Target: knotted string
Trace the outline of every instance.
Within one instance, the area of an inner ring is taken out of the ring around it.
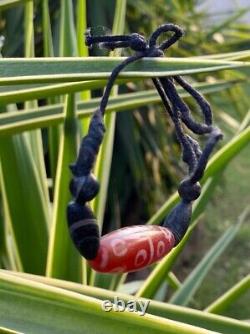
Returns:
[[[175,236],[176,244],[181,240],[187,229],[191,218],[192,210],[192,202],[200,196],[201,188],[199,182],[204,172],[210,155],[214,147],[222,135],[219,129],[212,126],[212,113],[209,104],[204,97],[180,76],[171,76],[162,78],[151,78],[162,100],[164,107],[174,124],[177,137],[182,149],[182,159],[188,166],[188,175],[180,184],[178,191],[182,201],[174,208],[163,222],[163,226],[170,228]],[[112,88],[120,72],[128,65],[144,57],[163,57],[166,50],[183,36],[183,31],[179,26],[172,24],[164,24],[157,29],[151,36],[148,41],[142,36],[136,33],[130,35],[108,36],[92,36],[88,31],[86,35],[86,44],[90,47],[95,44],[110,50],[127,47],[136,52],[121,63],[113,69],[102,97],[99,107],[95,112],[90,122],[88,133],[82,140],[78,156],[76,162],[70,166],[74,178],[71,182],[70,188],[74,201],[69,204],[68,209],[68,219],[70,227],[80,219],[80,213],[87,212],[89,213],[83,217],[88,223],[94,220],[94,216],[90,209],[85,203],[93,199],[97,194],[100,186],[91,173],[102,142],[105,130],[103,118]],[[192,117],[191,112],[188,106],[178,94],[174,83],[178,84],[192,96],[200,108],[205,123],[198,123]],[[92,245],[85,240],[85,246],[81,245],[85,258],[95,257],[99,246],[99,235],[95,234],[95,247],[92,236]],[[193,133],[199,135],[208,135],[209,137],[205,145],[203,151],[197,141],[189,135],[184,132],[183,124]],[[172,31],[173,35],[159,45],[157,45],[157,40],[161,34]],[[90,231],[90,228],[86,228],[86,233]]]

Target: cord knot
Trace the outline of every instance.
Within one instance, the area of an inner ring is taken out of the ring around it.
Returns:
[[[135,51],[140,51],[142,52],[146,50],[147,46],[147,42],[145,38],[141,35],[137,33],[132,33],[130,37],[130,47]]]
[[[201,191],[201,187],[199,183],[198,182],[194,184],[195,183],[190,183],[192,182],[188,179],[186,179],[182,181],[179,186],[178,191],[179,194],[182,199],[187,202],[191,202],[197,199],[200,195]]]

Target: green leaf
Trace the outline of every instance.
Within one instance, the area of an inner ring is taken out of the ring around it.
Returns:
[[[100,189],[97,197],[94,199],[93,204],[94,211],[96,215],[100,231],[102,233],[102,228],[105,209],[108,189],[109,179],[113,150],[114,139],[115,131],[116,115],[115,111],[105,115],[104,121],[105,123],[106,131],[102,145],[100,151],[98,155],[96,164],[95,168],[95,172],[96,176],[99,181],[100,185]],[[122,1],[118,1],[116,4],[115,14],[113,24],[113,34],[122,34],[124,30],[126,11],[126,0]],[[96,286],[105,287],[112,283],[112,275],[105,275],[92,271],[90,278],[90,284],[94,284]],[[116,85],[112,90],[111,95],[115,97],[118,93],[118,88]],[[118,56],[121,52],[121,50],[112,53]]]
[[[71,174],[68,166],[75,160],[77,149],[77,142],[79,135],[78,126],[76,116],[75,95],[67,95],[65,103],[65,120],[61,135],[58,139],[59,151],[57,155],[57,143],[53,149],[54,159],[58,160],[56,172],[55,187],[53,207],[53,217],[48,256],[47,271],[47,275],[54,277],[62,278],[74,281],[81,281],[82,277],[81,258],[79,254],[74,247],[69,235],[68,227],[66,217],[66,209],[71,197],[68,189],[71,178]],[[60,39],[59,52],[61,56],[73,56],[77,53],[72,0],[61,1],[60,24]],[[57,142],[57,138],[58,133],[54,133],[54,143]]]
[[[3,333],[10,334],[23,334],[20,332],[14,331],[5,327],[0,327],[0,333],[1,333],[5,334]]]
[[[1,104],[5,104],[15,102],[20,102],[36,98],[36,99],[41,98],[52,97],[56,95],[60,95],[77,92],[83,90],[90,89],[94,89],[103,87],[107,82],[103,80],[86,81],[82,82],[82,81],[75,83],[54,84],[46,85],[40,85],[40,87],[34,87],[22,89],[16,89],[18,86],[14,86],[15,89],[13,91],[7,90],[6,92],[0,93],[0,98]]]
[[[61,278],[76,281],[81,281],[81,272],[80,257],[78,253],[75,249],[69,235],[66,217],[66,209],[67,205],[70,200],[70,194],[68,188],[71,177],[69,166],[75,159],[76,153],[77,127],[77,122],[75,116],[75,105],[74,96],[68,95],[65,102],[65,117],[64,128],[61,133],[59,154],[54,197],[52,226],[50,236],[47,267],[47,275],[53,277]]]
[[[33,85],[30,87],[26,85],[24,89],[19,87],[21,87],[24,85],[17,86],[13,86],[13,90],[11,90],[11,86],[3,86],[0,94],[0,98],[1,104],[5,104],[9,103],[27,101],[36,98],[36,99],[48,97],[81,91],[81,90],[101,88],[105,86],[106,82],[105,80],[96,80],[92,81],[87,81],[74,83],[42,85],[41,84],[37,87]],[[194,87],[201,90],[204,94],[208,94],[219,91],[227,89],[238,83],[244,83],[244,80],[229,80],[227,81],[218,81],[214,83],[194,83]],[[127,95],[138,94],[138,96],[145,94],[145,99],[150,94],[155,96],[156,101],[160,101],[158,94],[153,90],[149,90],[145,92],[133,93]],[[188,94],[184,90],[179,88],[178,90],[183,96],[188,97]],[[117,84],[121,84],[126,83],[128,79],[117,80]],[[90,101],[96,100],[95,98]]]
[[[87,29],[87,5],[86,0],[77,0],[76,19],[77,26],[76,27],[77,33],[77,37],[78,55],[82,57],[88,57],[89,53],[88,48],[85,44],[85,42],[84,35]],[[91,97],[91,92],[89,91],[83,91],[81,94],[81,99],[84,100],[89,100]],[[83,119],[82,124],[83,133],[86,133],[88,124],[89,122]]]
[[[77,38],[78,54],[83,57],[87,57],[88,55],[88,48],[85,44],[84,35],[86,31],[87,27],[87,7],[86,0],[77,0],[77,8],[76,12],[77,22]]]
[[[23,271],[23,267],[21,261],[18,250],[11,224],[11,219],[9,210],[7,202],[7,198],[4,186],[2,188],[2,193],[3,215],[4,221],[0,223],[2,223],[2,228],[0,232],[1,234],[1,256],[3,268],[6,268],[17,271]],[[0,173],[1,184],[4,184],[2,177],[2,173]]]
[[[60,1],[59,29],[59,37],[57,38],[59,41],[59,56],[62,57],[69,56],[67,57],[77,56],[76,43],[76,36],[74,24],[74,15],[73,11],[72,0]],[[59,147],[59,139],[61,130],[60,126],[54,126],[49,128],[49,132],[48,134],[49,140],[48,144],[50,166],[53,185],[54,188],[55,181],[58,157]],[[50,47],[49,56],[53,56],[54,52],[52,48],[52,33],[51,36],[48,36],[44,39],[46,41],[50,37],[50,41],[47,41],[48,47]],[[52,95],[53,98],[48,101],[48,104],[61,102],[64,99],[56,97]],[[50,21],[49,12],[49,8],[43,12],[46,17],[48,22]],[[44,26],[44,34],[48,35],[51,31]],[[70,94],[69,90],[67,93]]]
[[[4,264],[6,257],[7,250],[5,236],[5,226],[2,215],[1,213],[0,218],[0,268],[8,268],[7,266],[5,267]],[[3,204],[3,208],[4,210],[4,206]]]
[[[31,0],[27,0],[24,5],[24,49],[25,57],[34,57],[34,31],[33,22],[34,12],[33,1]]]
[[[74,17],[72,0],[61,0],[60,25],[60,38],[59,53],[61,57],[73,57],[77,56],[77,52],[76,33],[74,23]]]
[[[215,332],[181,323],[160,317],[146,314],[142,318],[137,314],[126,311],[122,312],[104,312],[102,308],[102,303],[100,300],[80,294],[33,281],[17,277],[1,272],[0,279],[0,320],[1,326],[8,326],[15,330],[24,332],[43,333],[70,333],[79,334],[91,332],[97,334],[108,333],[112,334],[123,333],[137,333],[159,334],[165,332],[171,334],[211,334]]]
[[[147,312],[154,315],[177,321],[180,321],[191,325],[205,328],[217,332],[228,334],[248,334],[250,327],[248,323],[234,319],[216,315],[201,311],[184,307],[142,298],[139,299],[142,301],[150,301]],[[0,277],[4,274],[8,274],[8,278],[11,275],[24,278],[28,281],[33,281],[42,283],[75,292],[84,296],[88,296],[103,300],[114,300],[115,296],[125,301],[134,300],[138,302],[138,298],[127,294],[117,292],[109,291],[108,290],[65,281],[48,278],[40,276],[31,275],[24,273],[17,273],[0,270]]]
[[[212,176],[207,179],[203,185],[202,196],[199,197],[194,203],[192,217],[192,221],[196,220],[204,211],[204,210],[211,199],[212,196],[217,185],[220,183],[222,175],[222,171],[221,171]]]
[[[202,59],[202,58],[218,60],[218,59],[227,60],[248,60],[249,62],[250,56],[250,51],[248,50],[245,50],[241,51],[232,52],[224,53],[219,53],[210,55],[206,55],[194,57],[190,57],[192,58],[197,59]]]
[[[47,57],[53,57],[54,53],[53,46],[53,42],[52,35],[50,18],[49,9],[49,5],[48,0],[43,0],[42,3],[42,22],[43,36],[43,40],[44,56]]]
[[[50,106],[40,107],[29,111],[25,110],[21,112],[4,113],[0,114],[0,135],[17,133],[26,130],[54,125],[63,122],[62,104],[56,104]],[[111,97],[108,105],[106,109],[106,113],[113,111],[117,112],[121,111],[134,109],[139,107],[153,103],[161,103],[161,100],[158,94],[153,90],[139,92],[126,94],[122,94],[116,97]],[[207,94],[215,92],[219,92],[228,88],[235,84],[238,81],[232,81],[226,82],[222,81],[211,84],[203,83],[194,84],[194,87],[199,89],[200,92]],[[80,119],[85,118],[93,114],[94,110],[99,106],[99,98],[94,98],[89,101],[81,102],[76,103],[78,112],[77,115]],[[83,83],[56,85],[54,86],[61,86],[60,89],[64,89],[65,91],[74,92],[73,86],[78,85],[77,91],[82,89],[81,85],[87,86],[87,82]],[[19,100],[26,99],[27,97],[26,92],[22,97],[22,92],[11,93],[11,100]],[[181,89],[177,89],[182,97],[188,97],[188,94]],[[90,85],[98,84],[98,81],[92,81]],[[50,86],[49,91],[54,94],[52,87]],[[33,90],[33,97],[37,95]],[[28,91],[31,97],[32,91]],[[7,95],[2,99],[8,98]],[[69,87],[61,87],[66,85]]]
[[[205,255],[199,263],[192,271],[185,280],[182,285],[174,294],[171,298],[169,302],[178,305],[187,305],[196,292],[198,290],[204,279],[213,265],[226,248],[232,241],[236,235],[243,221],[244,214],[239,220],[237,224],[230,226],[210,249]]]
[[[174,288],[172,289],[177,290],[179,287],[180,289],[181,283],[178,278],[177,278],[173,272],[169,272],[166,279],[171,288]]]
[[[1,137],[0,141],[1,145],[1,185],[6,196],[6,201],[10,218],[11,227],[21,261],[23,267],[25,271],[39,274],[43,274],[45,270],[46,257],[48,241],[48,215],[49,209],[43,195],[41,187],[39,175],[34,163],[29,146],[25,135],[19,135],[10,137]]]
[[[15,6],[24,4],[24,3],[29,0],[1,0],[0,5],[0,11],[3,10],[8,9]]]
[[[47,179],[45,167],[43,147],[41,128],[36,130],[28,133],[27,135],[28,143],[31,148],[32,154],[40,179],[41,186],[44,196],[48,206],[49,204],[49,197],[47,183]],[[34,57],[35,50],[34,49],[34,26],[33,22],[34,14],[34,9],[33,2],[34,1],[30,0],[25,2],[24,7],[24,47],[25,57]],[[25,108],[29,109],[30,108],[37,108],[37,101],[33,100],[25,103]]]
[[[107,79],[113,69],[125,59],[124,57],[103,57],[73,58],[61,58],[32,58],[28,59],[20,58],[0,58],[0,84],[11,84],[53,82],[63,82],[99,79]],[[230,61],[203,59],[181,58],[163,58],[157,59],[149,58],[145,58],[129,65],[125,68],[119,76],[119,78],[134,78],[163,77],[173,75],[182,75],[218,71],[229,69],[239,69],[244,70],[250,66],[249,62]]]
[[[46,57],[53,57],[54,55],[53,39],[52,36],[51,26],[48,0],[44,0],[42,3],[42,23],[43,45],[43,55]],[[60,127],[50,127],[48,130],[48,141],[49,163],[52,182],[52,189],[53,191],[57,164],[58,154],[59,139],[59,135]],[[53,95],[47,101],[48,104],[53,104],[58,102],[58,98]]]
[[[222,313],[241,296],[248,291],[249,291],[250,287],[250,275],[248,275],[245,277],[239,282],[217,299],[206,308],[205,311],[212,313],[220,314]]]
[[[249,125],[250,121],[250,109],[246,114],[239,127],[237,133],[240,133],[241,132]]]

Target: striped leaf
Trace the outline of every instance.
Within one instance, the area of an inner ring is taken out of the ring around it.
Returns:
[[[77,147],[77,122],[75,116],[75,101],[73,95],[67,95],[65,102],[65,117],[64,128],[61,134],[60,141],[60,145],[57,170],[55,188],[52,224],[50,235],[50,239],[47,264],[47,276],[54,277],[76,281],[81,281],[81,269],[80,256],[73,246],[67,226],[66,213],[66,209],[67,205],[70,200],[70,194],[68,189],[71,176],[69,166],[75,159]]]
[[[245,214],[240,218],[238,223],[229,227],[225,232],[210,249],[195,268],[192,271],[189,275],[185,280],[182,285],[175,293],[170,299],[170,303],[186,306],[194,295],[202,283],[204,279],[215,262],[227,247],[234,238],[239,230],[245,216]]]
[[[245,277],[236,284],[216,300],[208,306],[208,307],[204,310],[211,313],[220,314],[222,313],[240,297],[245,293],[249,291],[250,289],[250,275],[248,275]]]
[[[201,311],[184,307],[142,298],[139,299],[142,301],[150,301],[148,306],[147,313],[176,321],[180,321],[195,326],[204,328],[214,332],[217,332],[225,334],[248,334],[250,329],[250,324],[238,320],[216,315]],[[126,302],[130,300],[138,302],[138,298],[127,294],[116,292],[94,287],[90,287],[85,285],[59,280],[21,273],[11,272],[0,270],[0,277],[4,276],[10,278],[11,275],[23,278],[29,282],[38,282],[43,284],[60,288],[61,291],[71,291],[80,295],[92,297],[101,300],[114,300],[115,295]],[[161,329],[164,333],[164,328]]]
[[[107,79],[110,75],[113,68],[119,64],[126,58],[123,57],[90,57],[86,58],[76,58],[72,59],[68,58],[35,58],[31,59],[17,58],[13,59],[9,58],[0,58],[0,85],[8,84],[39,83],[67,82],[74,81]],[[244,70],[250,67],[249,62],[198,59],[180,58],[159,58],[161,59],[146,58],[138,61],[127,66],[119,76],[119,78],[141,79],[151,77],[162,77],[176,75],[183,75],[234,69]]]
[[[138,314],[127,311],[121,312],[104,312],[102,308],[102,304],[101,300],[33,281],[13,276],[2,272],[0,276],[0,313],[1,325],[21,332],[46,333],[57,333],[68,332],[78,334],[93,332],[97,334],[106,332],[111,333],[141,333],[156,334],[164,332],[171,334],[212,334],[216,332],[170,320],[162,317],[146,314],[142,318]]]
[[[97,159],[95,168],[95,172],[96,176],[100,183],[100,188],[98,196],[94,199],[93,204],[94,211],[96,215],[100,230],[102,230],[103,221],[106,203],[108,188],[111,165],[113,151],[114,137],[115,133],[116,113],[112,112],[105,116],[104,120],[107,131],[105,133],[104,139],[99,153]],[[115,14],[113,24],[113,34],[122,34],[124,30],[126,10],[126,0],[122,1],[117,1],[116,6]],[[112,281],[112,275],[105,275],[97,273],[92,270],[90,278],[90,284],[93,284],[97,286],[104,287],[108,288]],[[117,86],[112,89],[111,95],[115,97],[118,93],[118,88]],[[114,53],[118,56],[121,52],[119,51]]]
[[[48,240],[49,209],[43,195],[39,175],[37,170],[25,135],[19,135],[10,137],[1,137],[1,188],[4,189],[4,194],[8,212],[10,219],[11,229],[13,233],[12,237],[14,238],[24,271],[40,274],[44,274],[45,270]]]

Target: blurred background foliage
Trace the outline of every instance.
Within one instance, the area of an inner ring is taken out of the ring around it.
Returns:
[[[162,112],[162,106],[157,103],[144,105],[128,112],[118,112],[116,118],[113,152],[103,229],[104,233],[122,226],[145,223],[164,203],[175,191],[180,180],[186,173],[180,158],[181,154],[172,125]],[[147,1],[143,0],[127,0],[125,33],[138,32],[147,36],[161,24],[165,22],[174,22],[184,28],[185,36],[167,52],[167,57],[184,57],[205,56],[249,50],[250,36],[250,22],[240,22],[249,11],[249,7],[243,8],[235,8],[231,11],[211,13],[202,6],[200,1],[162,0]],[[214,190],[212,198],[200,219],[202,223],[194,230],[190,241],[173,269],[178,278],[183,281],[202,258],[208,249],[218,238],[237,218],[249,202],[250,158],[250,149],[249,144],[220,176],[219,186]],[[231,71],[222,71],[194,74],[188,78],[190,82],[197,83],[211,84],[224,81],[228,83],[226,87],[208,90],[206,95],[213,109],[215,122],[224,131],[224,140],[221,146],[225,145],[242,129],[247,127],[250,117],[250,101],[249,68],[241,72]],[[235,241],[230,244],[230,248],[213,267],[191,303],[192,306],[202,309],[235,283],[248,274],[250,269],[249,254],[250,249],[249,242],[250,226],[244,223]],[[34,1],[34,52],[36,57],[49,56],[87,56],[86,48],[80,49],[76,35],[70,35],[77,27],[77,1],[72,2],[73,13],[69,19],[72,24],[63,45],[61,33],[61,20],[62,2],[58,0],[48,2],[52,34],[51,47],[47,50],[43,29],[42,1]],[[0,12],[0,33],[4,38],[2,49],[2,57],[17,57],[32,56],[32,52],[27,52],[27,40],[25,43],[24,7],[20,5]],[[116,1],[87,0],[87,26],[97,30],[112,30]],[[46,171],[50,186],[50,201],[54,199],[55,174],[58,150],[58,138],[55,134],[58,129],[53,128],[53,132],[49,129],[42,129],[42,140]],[[249,318],[250,305],[248,292],[228,309],[226,314],[241,318]],[[131,93],[143,90],[153,89],[151,79],[137,82],[130,82],[119,87],[119,93]],[[51,103],[58,103],[62,101],[58,96],[48,99],[39,99],[37,103],[41,107]],[[147,277],[148,271],[129,276],[129,281]],[[186,101],[199,119],[198,107],[187,97]],[[107,55],[104,50],[90,49],[90,55]],[[100,97],[101,91],[99,87],[91,92],[92,97]],[[27,108],[27,102],[18,102],[17,109]],[[86,98],[90,97],[90,92],[75,94],[78,101],[83,93]],[[9,263],[2,256],[2,267],[8,269]],[[161,294],[169,296],[169,291],[163,290]],[[5,240],[1,240],[0,247],[4,247]],[[70,14],[69,6],[63,9]],[[128,55],[128,51],[123,49],[123,55]],[[55,145],[50,145],[53,136]],[[87,125],[82,125],[83,133]]]

